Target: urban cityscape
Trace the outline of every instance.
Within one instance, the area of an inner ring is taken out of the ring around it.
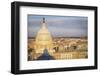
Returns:
[[[41,28],[37,31],[35,36],[31,37],[33,36],[30,37],[29,35],[28,40],[28,61],[39,60],[57,60],[72,59],[84,59],[88,58],[88,38],[85,34],[85,36],[67,36],[69,37],[60,36],[56,35],[58,36],[53,36],[49,30],[48,29],[48,24],[47,26],[46,22],[47,24],[46,19],[44,16],[41,21]],[[34,31],[34,28],[33,29]]]

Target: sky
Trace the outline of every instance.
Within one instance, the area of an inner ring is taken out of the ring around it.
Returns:
[[[88,29],[88,17],[76,16],[55,16],[51,15],[53,16],[47,15],[35,15],[29,14],[28,16],[27,14],[27,19],[28,23],[27,21],[28,27],[28,37],[36,37],[37,32],[39,31],[42,25],[42,19],[45,18],[46,25],[49,31],[53,37],[87,37]]]

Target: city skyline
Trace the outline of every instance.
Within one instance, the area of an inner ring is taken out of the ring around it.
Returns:
[[[52,36],[53,37],[87,37],[88,25],[88,18],[86,17],[72,16],[53,16],[39,15],[28,15],[28,37],[35,37],[37,33],[42,26],[42,20],[44,16],[45,20],[45,21],[48,29]]]

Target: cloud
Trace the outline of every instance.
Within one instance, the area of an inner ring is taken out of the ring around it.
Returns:
[[[42,19],[44,17],[45,17],[48,30],[49,30],[54,37],[62,36],[67,37],[71,37],[69,36],[74,37],[87,36],[87,32],[88,28],[87,29],[88,23],[88,18],[86,17],[70,16],[49,16],[35,15],[28,15],[28,35],[29,37],[33,37],[36,36],[37,30],[38,32],[41,27]]]

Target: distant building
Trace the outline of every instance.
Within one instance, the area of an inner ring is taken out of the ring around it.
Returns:
[[[34,47],[36,51],[36,53],[43,53],[44,49],[47,49],[49,53],[53,52],[52,48],[53,44],[51,35],[46,26],[45,19],[44,17],[43,19],[42,26],[40,30],[39,30],[37,34],[35,43]]]

